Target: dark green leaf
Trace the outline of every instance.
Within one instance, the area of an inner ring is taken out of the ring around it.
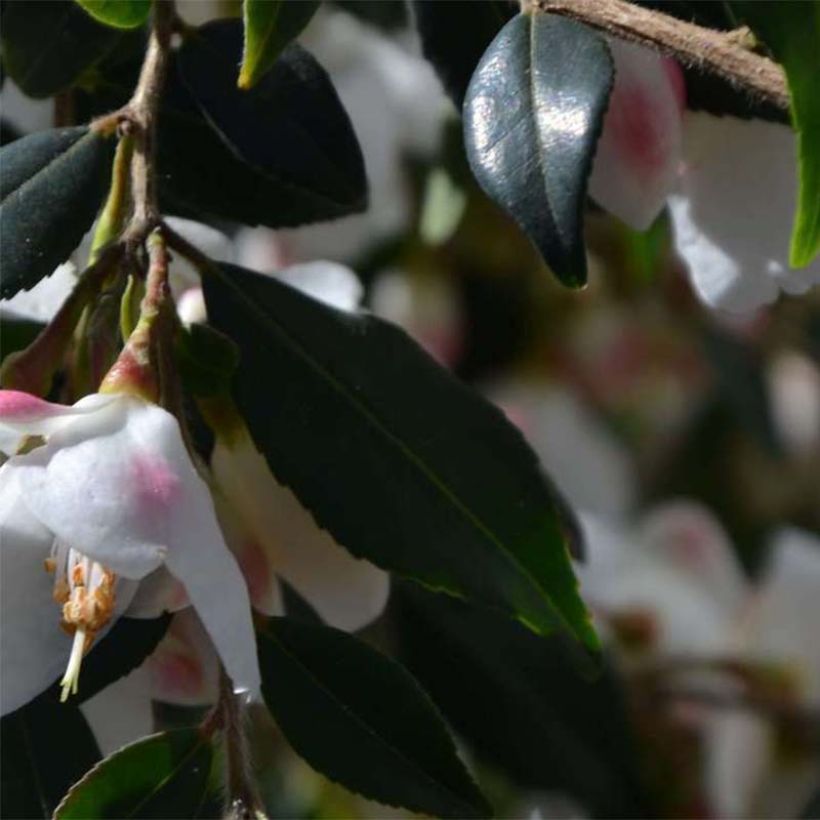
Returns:
[[[820,251],[820,96],[817,92],[817,85],[820,74],[820,0],[809,0],[805,2],[783,2],[734,0],[731,6],[765,44],[785,70],[790,91],[792,120],[798,135],[798,168],[799,190],[797,209],[791,239],[789,262],[794,268],[808,266]]]
[[[2,761],[0,769],[2,816],[8,818],[50,818],[55,807],[67,789],[101,758],[95,739],[77,705],[55,703],[46,699],[38,699],[3,717],[0,723]]]
[[[241,357],[237,380],[237,399],[257,445],[279,481],[291,487],[320,523],[354,554],[430,586],[502,610],[540,633],[565,628],[593,647],[597,641],[573,577],[559,515],[533,452],[499,410],[439,366],[399,329],[368,314],[352,315],[334,310],[271,278],[222,263],[217,271],[203,279],[210,322],[238,343]]]
[[[118,32],[93,20],[72,0],[14,0],[5,4],[2,25],[2,44],[4,65],[10,76],[25,94],[34,97],[45,97],[53,95],[77,82],[81,75],[116,45],[120,36]]]
[[[197,729],[182,729],[153,735],[129,745],[102,761],[71,789],[55,811],[54,820],[121,820],[128,818],[194,818],[206,798],[213,751],[210,741]]]
[[[312,17],[319,5],[319,0],[243,0],[244,44],[242,63],[238,81],[239,88],[248,89],[257,83],[264,73],[272,67],[285,46],[300,34]]]
[[[389,615],[397,637],[400,657],[423,683],[450,722],[483,759],[503,769],[520,787],[567,793],[580,803],[584,816],[609,817],[641,817],[650,814],[623,695],[613,670],[606,665],[594,681],[583,680],[575,673],[569,646],[557,637],[539,638],[509,620],[402,582],[393,586]]]
[[[515,13],[515,5],[504,0],[411,0],[416,25],[421,39],[423,55],[434,67],[448,93],[460,111],[462,106],[470,79],[481,57],[501,28]]]
[[[22,289],[29,289],[67,259],[91,224],[106,190],[113,150],[113,140],[107,140],[83,127],[41,131],[0,148],[0,229],[3,239],[0,254],[0,296],[6,299]]]
[[[520,15],[508,22],[486,51],[470,83],[464,107],[465,142],[470,164],[478,181],[491,198],[507,211],[538,247],[548,265],[565,285],[580,286],[586,282],[586,265],[582,223],[587,182],[613,79],[612,59],[602,38],[576,21],[536,12],[531,15]]]
[[[252,170],[251,178],[260,177],[277,191],[266,204],[270,214],[260,214],[257,222],[289,226],[336,217],[362,210],[366,205],[366,182],[363,160],[352,126],[326,73],[310,55],[295,43],[288,46],[270,71],[250,91],[239,91],[235,83],[235,68],[241,58],[242,33],[239,21],[216,21],[201,28],[187,40],[179,55],[180,74],[203,114],[232,155]],[[210,168],[195,171],[205,175],[206,184],[218,190]],[[185,150],[199,152],[192,141],[184,146]],[[254,197],[252,188],[243,195]]]
[[[362,642],[339,630],[282,618],[272,618],[258,638],[263,697],[289,742],[312,766],[335,781],[370,798],[439,817],[472,817],[488,815],[490,809],[458,758],[455,747],[432,702],[402,668]]]
[[[180,334],[177,350],[180,373],[185,389],[197,396],[209,396],[223,394],[230,391],[231,382],[238,363],[239,356],[235,344],[223,334],[205,325],[193,324],[188,330]]]
[[[46,325],[38,321],[10,316],[7,312],[0,311],[0,359],[5,359],[9,354],[27,348]]]
[[[75,0],[85,11],[98,21],[113,28],[128,29],[140,27],[146,22],[151,10],[151,0]]]

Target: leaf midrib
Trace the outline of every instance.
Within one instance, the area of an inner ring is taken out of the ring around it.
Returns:
[[[553,602],[550,593],[542,587],[530,572],[483,521],[435,474],[432,469],[395,434],[364,404],[305,350],[303,346],[275,319],[262,311],[254,302],[247,298],[241,289],[218,269],[221,281],[227,283],[263,324],[269,322],[297,355],[304,361],[342,397],[351,405],[409,461],[463,516],[486,540],[499,549],[517,571],[530,583],[558,620],[571,634],[577,635],[560,610]]]

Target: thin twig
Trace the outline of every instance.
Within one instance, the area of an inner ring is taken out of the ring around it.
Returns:
[[[134,132],[134,150],[131,168],[132,178],[131,182],[134,207],[131,222],[125,234],[126,241],[133,246],[140,243],[144,238],[160,221],[155,168],[156,126],[161,94],[167,72],[175,17],[173,0],[159,0],[154,5],[154,18],[147,50],[137,86],[133,96],[123,113],[123,127]]]
[[[249,820],[258,816],[259,801],[252,783],[252,775],[243,722],[243,716],[238,698],[233,691],[232,683],[224,668],[220,668],[219,696],[222,715],[221,725],[224,737],[228,807],[226,816],[232,820]]]
[[[531,0],[531,8],[535,11],[561,15],[578,21],[616,37],[650,47],[678,60],[685,66],[719,76],[735,87],[785,110],[789,108],[789,94],[784,72],[778,64],[766,57],[750,51],[736,32],[722,32],[699,26],[623,0]]]

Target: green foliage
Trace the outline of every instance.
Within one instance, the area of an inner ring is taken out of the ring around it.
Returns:
[[[297,36],[309,22],[319,5],[319,0],[244,0],[243,5],[244,35],[244,45],[242,62],[237,86],[243,89],[250,89],[272,67],[285,46]]]
[[[7,299],[22,289],[29,289],[67,259],[91,224],[104,196],[114,143],[83,127],[45,131],[20,139],[0,149],[0,228],[3,238],[0,254],[2,277],[0,296]]]
[[[604,41],[593,31],[574,21],[541,13],[517,16],[502,29],[485,53],[471,81],[464,106],[464,132],[469,162],[478,181],[490,197],[513,217],[538,248],[548,265],[564,284],[578,288],[586,282],[586,263],[582,221],[586,200],[586,185],[613,80],[612,61]]]
[[[71,788],[54,813],[55,820],[120,820],[134,818],[163,820],[169,818],[195,818],[208,797],[213,750],[210,740],[198,729],[182,729],[149,736],[125,747],[99,763]]]
[[[177,353],[181,377],[186,389],[194,395],[205,396],[225,394],[230,392],[232,378],[237,367],[239,358],[237,348],[230,339],[212,328],[202,324],[193,324],[188,330],[181,333],[178,344]]]
[[[12,713],[5,715],[0,722],[0,801],[2,805],[2,816],[8,818],[50,818],[55,807],[67,789],[101,758],[92,733],[77,705],[57,703],[48,698],[40,697]]]
[[[259,655],[263,679],[262,696],[291,744],[310,764],[330,778],[372,799],[439,817],[478,817],[490,814],[489,807],[457,757],[455,746],[430,699],[401,667],[368,646],[340,630],[283,618],[272,618],[259,635]]]
[[[88,70],[119,43],[120,33],[91,19],[73,0],[14,0],[4,5],[1,34],[4,68],[25,94],[34,97],[49,97],[77,83]]]
[[[104,24],[115,28],[124,29],[137,28],[145,24],[150,13],[151,7],[151,0],[74,0],[96,20]]]
[[[426,687],[448,720],[483,759],[499,767],[523,788],[558,792],[572,796],[596,817],[651,817],[640,776],[624,698],[613,669],[607,664],[593,681],[580,678],[573,668],[571,647],[559,638],[535,636],[512,621],[403,582],[394,586],[390,612],[397,637],[399,657]]]
[[[750,2],[746,0],[735,0],[731,5],[773,54],[785,70],[790,92],[792,120],[798,135],[798,166],[799,194],[791,239],[789,261],[793,267],[808,266],[820,251],[820,96],[817,92],[817,85],[820,74],[820,0],[808,0],[804,2]]]
[[[405,333],[375,317],[338,312],[268,277],[224,263],[203,279],[210,322],[238,344],[241,357],[236,383],[238,401],[256,443],[277,478],[293,490],[320,523],[354,554],[428,585],[503,611],[542,633],[563,628],[593,648],[598,644],[571,570],[561,518],[532,451],[500,411],[435,363]]]
[[[219,21],[206,25],[189,36],[179,54],[178,66],[185,87],[170,85],[160,124],[160,164],[167,177],[167,194],[173,209],[183,215],[202,214],[275,227],[294,226],[358,212],[367,206],[367,186],[362,155],[348,117],[324,69],[303,49],[294,43],[286,48],[272,69],[249,91],[238,90],[235,81],[235,69],[242,55],[242,30],[239,21]]]

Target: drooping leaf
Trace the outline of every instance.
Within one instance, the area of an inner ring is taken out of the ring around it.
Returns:
[[[493,200],[507,211],[537,246],[550,268],[563,283],[577,288],[586,282],[586,265],[582,223],[587,182],[613,79],[612,61],[605,42],[590,29],[574,21],[542,13],[518,16],[506,24],[486,51],[470,83],[464,106],[464,130],[469,162],[480,185]]]
[[[258,638],[263,698],[294,749],[316,769],[350,789],[381,802],[440,817],[474,817],[489,815],[489,807],[457,756],[455,746],[431,701],[407,672],[383,655],[341,630],[284,618],[271,618]]]
[[[785,69],[790,93],[792,120],[798,136],[798,169],[799,193],[790,245],[789,262],[792,267],[806,267],[820,252],[820,96],[817,92],[817,85],[820,74],[820,0],[810,0],[801,3],[739,0],[735,0],[730,5],[771,51],[775,58]]]
[[[367,194],[363,158],[349,119],[324,69],[303,49],[294,43],[286,47],[273,67],[247,92],[236,88],[234,72],[242,53],[242,33],[239,21],[215,21],[198,29],[185,43],[179,54],[179,72],[197,105],[231,155],[276,189],[277,194],[267,205],[274,217],[259,216],[258,222],[291,226],[321,219],[333,218],[362,210],[366,206]],[[216,180],[208,177],[207,184],[213,187]],[[187,151],[196,147],[189,143]]]
[[[208,786],[213,750],[210,742],[198,728],[164,732],[144,738],[121,749],[98,764],[70,789],[54,813],[55,820],[123,820],[127,818],[194,818],[208,795]]]
[[[559,512],[542,477],[536,456],[501,412],[438,365],[401,330],[368,314],[353,315],[332,309],[269,277],[222,263],[203,283],[210,322],[236,342],[241,352],[235,394],[256,443],[279,481],[290,487],[319,522],[354,554],[429,586],[503,611],[541,633],[564,628],[591,646],[598,645],[571,570]]]
[[[56,703],[44,698],[39,698],[3,717],[0,723],[0,749],[2,756],[0,767],[0,801],[3,818],[50,818],[54,809],[67,789],[101,758],[94,736],[77,705]]]
[[[138,28],[146,22],[151,10],[151,0],[75,0],[84,10],[96,20],[108,26],[121,29],[127,29]]]
[[[244,42],[242,62],[238,82],[239,88],[248,89],[255,85],[259,80],[274,64],[285,46],[299,35],[312,17],[319,5],[319,0],[243,0]]]
[[[72,0],[15,0],[4,5],[1,38],[4,65],[10,76],[26,95],[33,97],[48,97],[76,83],[83,73],[117,45],[120,36],[118,32],[93,20]]]
[[[516,6],[504,0],[412,0],[411,5],[425,58],[433,65],[445,88],[460,111],[462,106],[470,79],[481,57],[501,28],[515,14]]]
[[[0,296],[6,299],[22,289],[29,289],[66,259],[90,226],[105,192],[113,149],[113,140],[108,140],[84,127],[77,127],[40,132],[18,140],[0,149],[0,230],[2,234],[2,248],[0,252]]]
[[[420,680],[449,721],[480,758],[500,768],[522,788],[561,792],[577,801],[586,817],[651,817],[623,695],[613,670],[607,664],[595,681],[582,680],[575,671],[567,644],[556,637],[538,637],[507,619],[400,581],[393,586],[389,615],[400,658]]]

